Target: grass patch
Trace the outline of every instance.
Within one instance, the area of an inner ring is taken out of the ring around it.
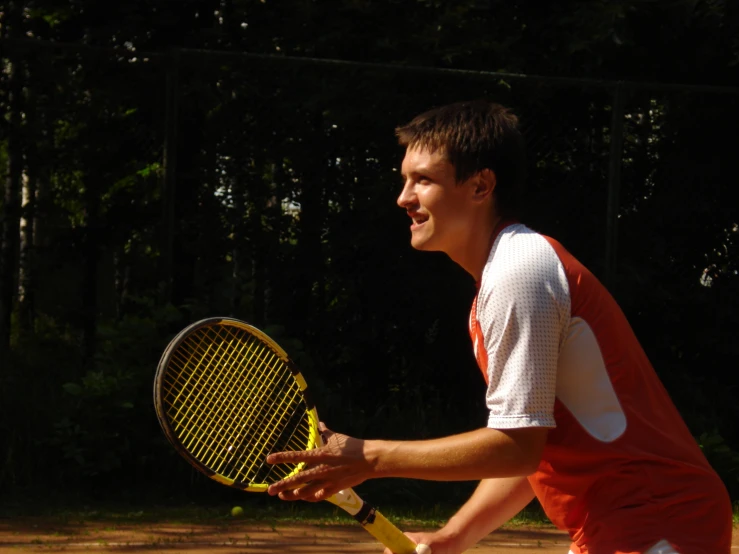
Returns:
[[[339,508],[328,503],[284,502],[259,495],[242,495],[232,503],[201,504],[131,505],[109,502],[92,502],[79,505],[17,504],[9,511],[6,504],[5,518],[32,517],[41,517],[60,525],[73,525],[88,522],[98,522],[106,524],[106,528],[114,529],[119,525],[135,523],[162,523],[224,526],[235,523],[256,523],[273,527],[290,524],[331,525],[357,525],[351,516]],[[390,520],[402,527],[440,527],[457,511],[458,505],[436,504],[419,508],[400,505],[379,506],[380,511]],[[508,524],[512,526],[529,525],[545,526],[550,524],[541,511],[535,507],[522,512]],[[233,517],[230,510],[236,505],[243,507],[243,515]]]

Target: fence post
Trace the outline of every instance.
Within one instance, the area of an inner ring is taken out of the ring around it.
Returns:
[[[623,128],[624,112],[623,100],[624,88],[620,81],[613,90],[612,107],[612,116],[610,130],[610,146],[608,187],[605,258],[604,280],[606,287],[613,288],[617,262],[618,224],[619,201],[621,182],[621,172],[623,149]]]
[[[162,206],[160,269],[160,282],[162,302],[170,302],[172,298],[173,266],[173,256],[175,232],[175,209],[176,201],[178,120],[179,116],[179,76],[180,54],[178,50],[173,50],[167,61],[165,112],[165,131],[163,153]]]

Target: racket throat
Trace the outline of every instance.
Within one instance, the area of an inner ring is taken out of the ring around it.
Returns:
[[[357,516],[364,511],[366,504],[352,489],[347,489],[339,492],[327,499],[327,501],[339,507],[357,519]]]
[[[345,489],[326,500],[346,511],[380,542],[398,554],[416,554],[416,544],[389,521],[377,510],[358,496],[352,489]],[[431,552],[426,549],[422,552]]]

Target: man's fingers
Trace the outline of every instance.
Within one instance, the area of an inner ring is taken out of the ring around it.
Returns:
[[[298,489],[293,490],[289,490],[280,492],[276,495],[282,500],[287,501],[295,501],[302,500],[298,494]]]
[[[297,463],[306,460],[304,455],[308,452],[300,451],[295,451],[293,452],[286,452],[272,453],[268,455],[266,459],[267,463],[273,464],[288,463]]]
[[[272,464],[308,462],[312,464],[317,464],[322,462],[322,460],[330,455],[319,448],[317,449],[306,451],[295,451],[272,453],[269,454],[266,459],[267,463]]]
[[[281,499],[290,501],[299,500],[314,502],[326,500],[333,494],[333,489],[330,484],[323,481],[311,482],[303,486],[280,491],[277,496]]]
[[[329,468],[329,466],[322,465],[318,465],[309,469],[302,471],[295,475],[282,480],[269,486],[268,493],[273,496],[289,489],[295,490],[302,489],[320,482],[325,482],[325,479],[321,479]]]
[[[309,485],[296,489],[288,490],[280,492],[278,496],[281,500],[292,501],[299,500],[311,502],[317,502],[329,497],[325,493],[325,489],[319,485]]]
[[[274,496],[287,491],[295,492],[306,482],[294,477],[288,479],[280,481],[269,486],[267,490],[269,495]]]
[[[328,443],[334,432],[329,429],[323,422],[319,422],[318,429],[324,444]]]
[[[301,485],[309,480],[304,481],[300,479],[301,474],[296,475],[298,476],[291,477],[278,482],[273,484],[268,487],[267,491],[269,495],[274,496],[290,489],[294,491],[298,489]]]

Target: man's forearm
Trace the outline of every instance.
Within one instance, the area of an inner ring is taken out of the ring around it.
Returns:
[[[460,551],[465,551],[488,534],[506,523],[530,503],[536,497],[526,477],[510,477],[508,478],[488,479],[482,480],[473,494],[470,498],[438,533],[456,537],[455,543],[460,545]]]
[[[485,428],[445,438],[422,441],[390,441],[357,439],[331,431],[323,426],[325,446],[307,451],[292,451],[268,454],[267,463],[307,463],[308,468],[269,486],[270,495],[279,494],[283,500],[300,500],[321,501],[342,490],[353,487],[371,478],[393,477],[445,481],[476,480],[530,475],[538,467],[548,432],[547,428],[526,428],[502,431]]]
[[[397,477],[432,480],[478,480],[490,478],[525,476],[533,473],[538,465],[546,438],[547,429],[531,428],[500,431],[486,428],[444,438],[422,441],[365,441],[365,455],[374,469],[375,477]]]

